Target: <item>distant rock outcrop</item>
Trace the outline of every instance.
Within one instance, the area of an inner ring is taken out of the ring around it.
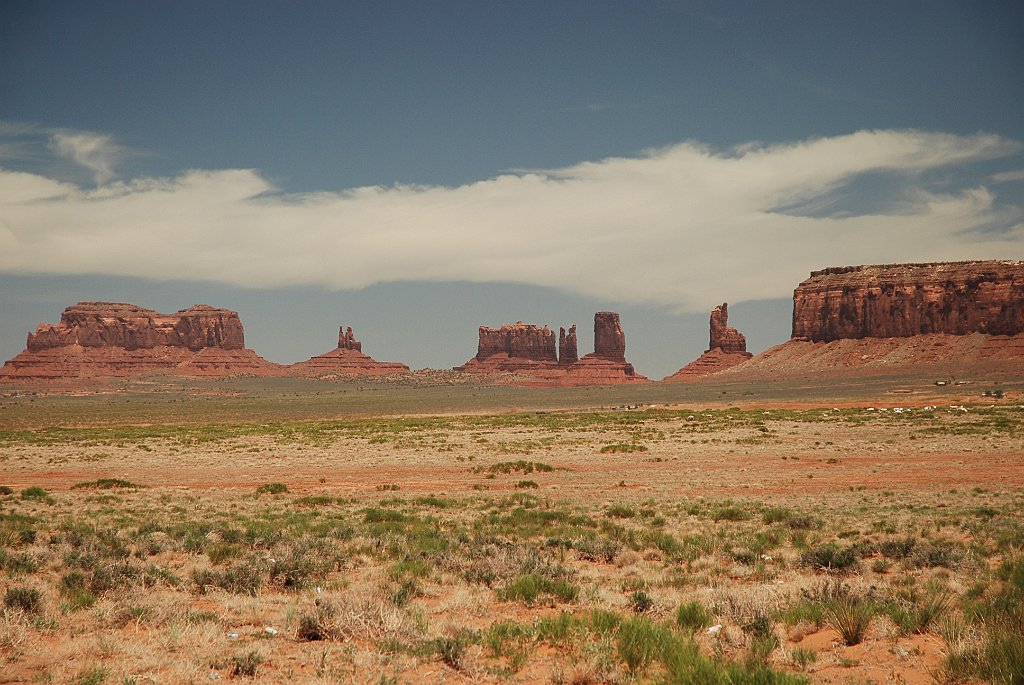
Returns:
[[[712,374],[739,365],[754,356],[746,350],[746,339],[736,328],[728,326],[728,307],[726,302],[712,309],[710,317],[710,333],[709,348],[696,360],[663,380],[670,381],[683,381]]]
[[[377,376],[411,372],[409,367],[404,364],[393,362],[379,362],[362,353],[362,343],[355,338],[351,327],[341,326],[339,330],[338,347],[329,352],[286,367],[286,375],[322,379],[351,376]]]
[[[834,267],[814,272],[795,289],[794,296],[792,339],[827,342],[845,339],[908,337],[925,334],[964,334],[1015,335],[1024,332],[1024,261],[974,261],[964,262]]]
[[[624,360],[625,338],[617,314],[612,312],[600,312],[595,315],[595,349],[601,350],[578,359],[575,324],[568,329],[560,328],[559,339],[559,358],[555,354],[554,333],[546,326],[519,323],[502,325],[498,330],[481,325],[479,331],[478,354],[456,370],[477,373],[511,373],[520,375],[519,384],[549,386],[596,385],[648,381],[646,377],[636,374],[632,366]]]
[[[42,324],[27,338],[27,349],[4,365],[0,372],[0,381],[66,380],[133,376],[150,372],[163,372],[191,376],[264,375],[276,373],[279,367],[245,348],[243,327],[236,312],[198,304],[169,316],[127,303],[81,302],[65,309],[58,324]]]
[[[997,377],[1024,374],[1024,261],[994,260],[986,261],[834,267],[814,272],[794,290],[792,339],[763,352],[748,363],[727,372],[738,379],[805,378],[924,373],[946,378],[975,374]]]
[[[594,326],[594,356],[609,360],[625,362],[625,336],[620,323],[619,315],[614,312],[596,312]]]
[[[560,327],[559,340],[559,355],[558,360],[560,365],[565,366],[569,365],[578,361],[578,351],[576,330],[576,326],[574,323],[567,331],[564,327]]]

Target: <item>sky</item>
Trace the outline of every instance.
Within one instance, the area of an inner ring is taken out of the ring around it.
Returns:
[[[641,373],[659,379],[693,360],[707,347],[709,309],[723,302],[754,353],[789,338],[792,290],[814,270],[834,265],[1024,257],[1024,5],[1018,2],[696,2],[666,0],[550,2],[36,2],[0,2],[0,359],[23,350],[26,333],[78,300],[120,300],[171,313],[199,301],[240,311],[248,346],[275,362],[295,362],[333,348],[339,324],[351,325],[368,355],[417,367],[448,368],[474,356],[477,326],[520,321],[554,326],[578,324],[581,354],[591,350],[594,311],[620,311],[630,359]]]

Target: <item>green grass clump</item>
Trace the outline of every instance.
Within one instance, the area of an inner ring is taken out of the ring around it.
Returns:
[[[10,495],[14,494],[14,490],[12,487],[4,485],[5,486],[0,486],[0,495]]]
[[[545,599],[569,603],[576,601],[579,594],[579,588],[565,580],[553,579],[534,574],[525,574],[517,577],[507,586],[498,593],[502,599],[510,601],[522,601],[532,606],[541,599]]]
[[[646,617],[640,616],[623,621],[619,626],[616,638],[616,649],[620,658],[625,664],[630,673],[636,675],[645,671],[654,660],[663,654],[667,643],[672,639],[670,633]]]
[[[30,486],[21,491],[20,496],[22,500],[42,501],[48,504],[53,504],[55,501],[45,489],[39,486]]]
[[[683,630],[692,634],[700,631],[712,625],[713,617],[712,613],[700,603],[696,601],[681,604],[678,608],[676,614],[676,624]]]
[[[864,597],[848,596],[831,602],[825,609],[825,617],[827,622],[840,633],[844,643],[848,646],[856,645],[862,642],[876,612],[876,607],[873,601]]]
[[[537,489],[540,487],[538,483],[534,481],[530,480],[523,480],[516,483],[515,487],[521,489]]]
[[[256,492],[258,494],[269,494],[274,495],[286,493],[289,491],[287,485],[277,482],[269,483],[263,484],[257,487]]]

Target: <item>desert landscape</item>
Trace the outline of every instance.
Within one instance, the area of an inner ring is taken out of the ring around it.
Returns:
[[[166,316],[132,305],[81,302],[29,335],[27,349],[0,372],[0,589],[4,598],[0,635],[0,682],[143,683],[237,681],[335,683],[501,682],[518,683],[1018,683],[1024,668],[1024,264],[1003,261],[851,267],[814,272],[794,293],[793,339],[753,356],[722,304],[711,313],[708,352],[663,381],[653,382],[632,370],[619,317],[611,311],[595,315],[595,352],[579,356],[575,328],[554,330],[526,323],[480,329],[478,356],[454,370],[418,370],[369,358],[349,327],[341,327],[336,350],[293,365],[271,364],[246,347],[238,313],[201,305]]]

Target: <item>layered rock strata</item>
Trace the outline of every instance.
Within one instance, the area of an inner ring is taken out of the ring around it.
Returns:
[[[503,373],[551,371],[558,369],[558,358],[556,352],[554,332],[546,326],[541,327],[533,324],[525,324],[521,321],[514,324],[506,324],[497,329],[484,326],[479,326],[478,337],[478,351],[475,357],[465,364],[455,369],[460,371]]]
[[[827,342],[845,339],[907,337],[926,334],[966,335],[972,333],[995,335],[1014,335],[1024,332],[1024,261],[974,261],[964,262],[834,267],[814,272],[795,289],[794,296],[792,339]]]
[[[285,373],[294,376],[325,379],[350,376],[379,376],[411,372],[406,364],[394,362],[379,362],[363,353],[361,342],[355,339],[352,328],[342,326],[339,330],[338,346],[334,350],[288,366]]]
[[[92,379],[107,377],[129,377],[154,371],[190,376],[270,375],[280,368],[244,347],[244,331],[237,312],[203,305],[196,305],[169,315],[125,303],[81,302],[64,310],[58,324],[40,324],[36,331],[28,335],[26,350],[6,363],[0,371],[0,380],[14,381]]]
[[[753,355],[747,351],[745,337],[735,328],[728,326],[728,307],[726,302],[712,309],[709,324],[710,332],[708,349],[696,360],[663,380],[670,381],[683,381],[716,373],[738,365],[750,359]]]
[[[997,377],[1024,373],[1024,262],[1005,260],[835,267],[813,272],[794,292],[792,340],[769,349],[727,374],[758,379],[791,377],[852,376],[927,373],[939,378],[981,374]]]

